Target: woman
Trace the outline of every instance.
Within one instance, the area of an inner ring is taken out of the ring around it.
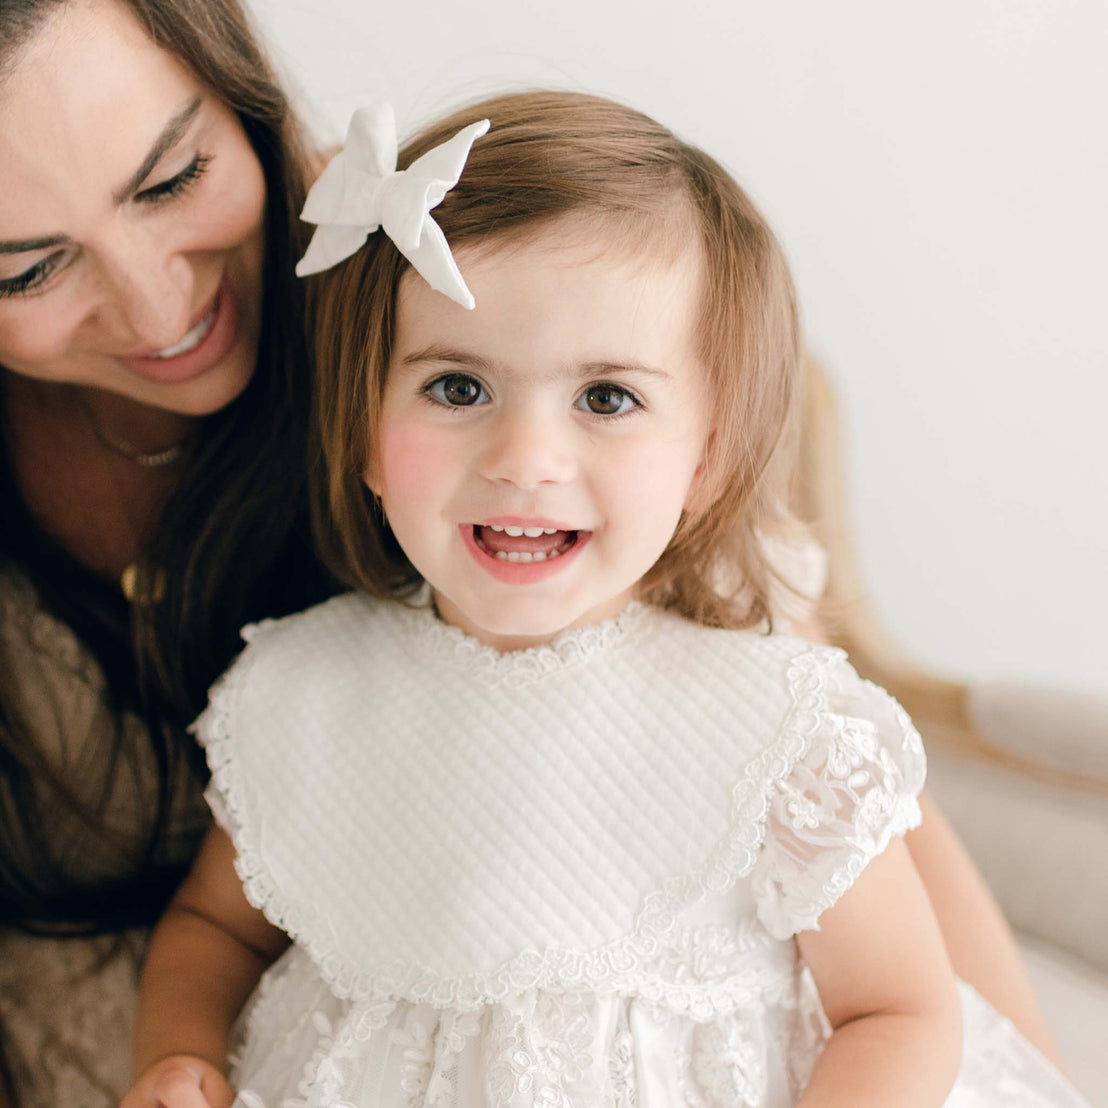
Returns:
[[[192,744],[183,729],[203,704],[207,687],[234,654],[243,621],[299,608],[324,594],[329,584],[308,552],[301,473],[306,389],[300,299],[292,268],[298,251],[303,162],[293,120],[234,3],[4,0],[0,13],[0,400],[3,452],[0,464],[0,757],[4,762],[0,804],[0,1019],[8,1071],[22,1104],[113,1105],[127,1080],[132,999],[145,926],[154,919],[187,864],[207,820]]]
[[[333,587],[308,552],[302,472],[307,403],[301,297],[291,273],[303,244],[298,220],[305,164],[286,102],[258,52],[236,0],[4,0],[0,10],[0,506],[0,1026],[12,1101],[23,1107],[113,1105],[127,1087],[133,995],[147,928],[184,870],[206,823],[198,758],[184,728],[203,705],[207,687],[235,654],[242,623],[307,606]],[[968,863],[951,865],[949,848],[931,849],[948,831],[932,813],[911,844],[938,910],[957,968],[1035,1041],[1047,1045],[1001,920],[966,939],[958,909],[964,898],[988,896]]]

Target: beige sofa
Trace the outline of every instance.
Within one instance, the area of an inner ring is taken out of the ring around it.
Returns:
[[[847,649],[859,671],[892,691],[912,715],[928,746],[930,791],[961,836],[1016,933],[1041,1005],[1074,1082],[1096,1108],[1108,1108],[1108,698],[1038,687],[1018,681],[975,686],[922,671],[896,650],[874,619],[852,553],[834,399],[826,378],[810,365],[808,404],[802,439],[802,461],[795,497],[798,513],[810,523],[829,554],[825,621],[835,642]]]

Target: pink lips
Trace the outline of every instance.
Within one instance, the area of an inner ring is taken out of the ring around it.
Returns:
[[[207,333],[195,348],[174,357],[164,358],[144,356],[119,356],[118,361],[134,374],[160,384],[183,383],[201,375],[221,361],[233,346],[237,334],[238,316],[236,301],[225,275],[213,300],[190,323],[190,330],[214,310],[215,316]]]

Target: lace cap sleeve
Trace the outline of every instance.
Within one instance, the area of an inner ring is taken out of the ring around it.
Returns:
[[[917,826],[922,821],[917,797],[924,784],[925,759],[920,736],[899,704],[883,690],[859,677],[841,654],[826,667],[805,750],[784,775],[772,782],[768,799],[763,847],[752,875],[759,918],[773,937],[784,940],[803,930],[818,929],[818,917],[841,897],[872,858],[883,852],[891,839]]]

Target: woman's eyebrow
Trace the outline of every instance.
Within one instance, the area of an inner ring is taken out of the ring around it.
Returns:
[[[112,196],[118,206],[133,196],[166,152],[178,142],[200,109],[204,98],[199,94],[172,116],[137,170],[126,184]]]
[[[165,153],[179,141],[201,108],[203,101],[202,95],[197,95],[172,116],[135,173],[121,189],[113,194],[113,199],[118,206],[134,195]],[[68,235],[45,235],[23,240],[0,240],[0,255],[26,253],[66,244],[71,241]]]
[[[61,235],[53,235],[24,240],[12,240],[0,241],[0,254],[15,254],[36,251],[67,243],[69,240],[67,236]]]

